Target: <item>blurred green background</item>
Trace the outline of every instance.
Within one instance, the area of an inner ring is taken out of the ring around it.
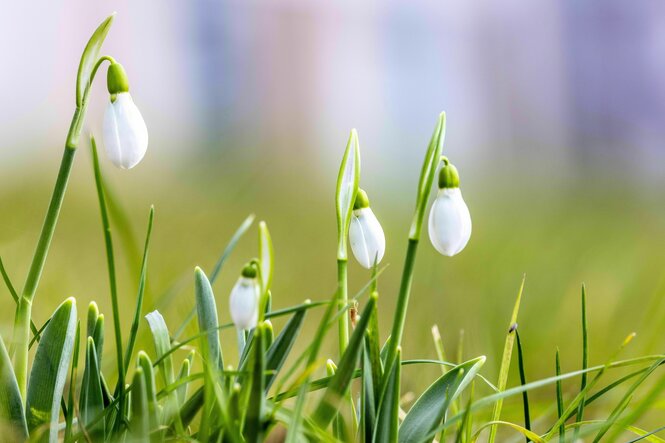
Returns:
[[[665,309],[665,207],[663,203],[665,67],[662,63],[662,4],[651,2],[512,2],[508,5],[417,2],[327,4],[297,1],[268,5],[257,2],[195,2],[87,3],[71,0],[33,16],[29,6],[13,4],[0,19],[0,48],[13,63],[1,71],[0,117],[3,140],[0,158],[0,254],[16,286],[22,285],[47,205],[74,102],[74,82],[78,58],[89,33],[113,8],[120,12],[104,48],[128,68],[133,96],[148,124],[151,139],[147,158],[132,171],[118,171],[101,154],[103,171],[132,228],[130,241],[115,228],[123,322],[128,331],[135,301],[141,248],[150,204],[156,208],[145,312],[158,307],[174,331],[193,305],[193,267],[198,265],[209,272],[235,229],[250,212],[267,221],[275,246],[274,308],[330,297],[336,286],[334,190],[338,167],[351,126],[360,132],[363,186],[387,235],[386,270],[379,279],[382,338],[390,327],[422,158],[439,110],[448,112],[448,135],[444,151],[460,169],[463,193],[474,220],[470,245],[456,258],[439,257],[424,234],[419,252],[404,344],[405,358],[434,358],[430,327],[438,324],[451,359],[457,354],[459,331],[464,330],[463,356],[488,355],[483,373],[494,381],[513,303],[524,273],[526,283],[519,323],[529,381],[554,374],[554,349],[561,348],[563,371],[579,369],[581,357],[580,290],[584,281],[588,292],[591,364],[602,364],[631,331],[638,335],[622,356],[663,352]],[[76,296],[81,317],[88,302],[95,299],[108,317],[111,312],[102,236],[88,144],[82,144],[35,304],[35,322],[40,326],[64,297]],[[255,229],[240,244],[215,285],[221,319],[228,322],[227,296],[244,262],[257,254]],[[106,97],[102,80],[95,87],[87,119],[89,130],[99,135]],[[404,390],[418,392],[439,374],[437,368],[405,369]],[[10,335],[14,305],[5,288],[0,290],[2,337]],[[350,293],[359,290],[370,276],[354,262],[350,265]],[[661,400],[645,424],[663,424],[665,406]],[[312,310],[300,346],[311,335],[319,313]],[[223,333],[226,354],[235,355],[235,335]],[[533,395],[551,403],[554,387]],[[506,410],[519,420],[518,398]],[[144,345],[151,349],[145,324],[140,325]],[[577,380],[564,386],[572,396]]]

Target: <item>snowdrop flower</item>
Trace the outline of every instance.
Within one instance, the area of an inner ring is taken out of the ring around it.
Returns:
[[[256,268],[252,265],[248,263],[243,269],[240,277],[233,288],[230,295],[230,312],[233,322],[238,330],[249,330],[256,327],[258,318],[259,292],[259,287]]]
[[[455,166],[450,163],[446,157],[441,157],[444,164],[440,171],[439,178],[439,191],[430,211],[428,229],[431,242],[437,251],[446,256],[453,256],[462,251],[468,242],[471,234],[472,225],[469,211],[459,188],[459,175]]]
[[[108,157],[118,168],[129,169],[137,165],[145,155],[148,144],[148,134],[146,125],[140,112],[134,103],[130,94],[127,77],[123,67],[119,63],[114,63],[109,66],[107,77],[108,90],[110,94],[110,101],[106,109],[103,122],[103,140]]]
[[[358,189],[349,230],[349,238],[352,251],[356,259],[364,268],[369,269],[376,263],[378,264],[384,256],[385,248],[385,236],[382,227],[373,212],[369,206],[369,201],[366,193],[362,189]]]

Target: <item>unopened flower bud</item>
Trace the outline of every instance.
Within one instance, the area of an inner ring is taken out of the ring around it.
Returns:
[[[378,264],[383,258],[385,251],[385,236],[382,228],[378,220],[369,206],[369,200],[365,191],[359,189],[357,193],[349,230],[349,239],[352,251],[356,259],[364,268],[369,269],[376,263]]]
[[[444,164],[439,173],[439,190],[430,212],[428,228],[431,242],[437,251],[444,255],[453,256],[462,251],[468,242],[471,234],[472,226],[470,214],[467,206],[463,199],[459,185],[459,175],[457,169],[446,158],[442,157]]]
[[[233,322],[238,330],[249,330],[256,327],[258,318],[259,291],[260,292],[255,266],[247,265],[243,270],[240,277],[233,288],[230,295],[230,312]]]
[[[148,134],[146,125],[140,112],[134,103],[129,91],[129,84],[123,66],[117,63],[112,63],[109,68],[107,75],[107,84],[110,95],[110,100],[107,106],[103,122],[103,140],[107,154],[112,162],[118,167],[125,169],[129,169],[137,165],[145,155],[148,144]]]

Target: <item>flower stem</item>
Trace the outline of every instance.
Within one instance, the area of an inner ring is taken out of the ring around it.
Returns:
[[[338,310],[343,311],[348,302],[348,283],[347,270],[348,260],[337,259],[338,277],[338,283],[337,294]],[[340,356],[344,353],[349,341],[348,313],[345,313],[339,316],[339,338]]]
[[[81,125],[77,120],[82,120],[83,113],[77,108],[72,123],[54,189],[30,268],[17,307],[14,326],[13,341],[15,353],[14,358],[14,367],[20,392],[23,398],[26,398],[28,367],[29,332],[31,321],[31,311],[32,303],[44,266],[49,248],[55,229],[67,186],[73,163],[77,145],[69,143],[78,140],[78,136],[71,131],[80,131]]]
[[[409,239],[396,307],[390,338],[385,368],[390,368],[394,362],[397,354],[397,350],[400,345],[403,333],[413,276],[417,248],[419,240],[417,237],[411,236]]]

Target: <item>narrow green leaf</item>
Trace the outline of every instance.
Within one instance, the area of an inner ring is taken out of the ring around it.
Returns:
[[[388,374],[387,381],[384,386],[377,413],[376,422],[374,428],[375,431],[372,442],[375,443],[394,443],[398,441],[399,413],[400,390],[401,370],[401,347],[398,347],[393,365]]]
[[[272,241],[267,225],[265,221],[261,221],[259,224],[259,256],[260,270],[261,286],[263,294],[266,294],[271,288],[274,269],[274,253]]]
[[[19,304],[18,303],[19,298],[14,286],[11,281],[7,272],[5,268],[1,256],[0,258],[0,273],[15,303]],[[31,330],[33,334],[33,340],[39,336],[39,332],[36,326],[31,319],[30,324]]]
[[[378,400],[375,397],[375,390],[379,387],[375,387],[372,375],[372,364],[369,355],[370,353],[368,344],[366,340],[362,356],[362,373],[361,396],[360,432],[363,437],[362,441],[366,442],[370,442],[374,433],[374,424],[376,420],[376,409]]]
[[[372,294],[357,324],[349,341],[348,347],[342,356],[334,376],[331,380],[314,414],[313,419],[316,424],[321,427],[327,426],[336,414],[341,400],[345,395],[348,389],[357,365],[358,359],[363,348],[364,337],[371,315],[370,315],[377,300],[377,294]]]
[[[130,330],[125,356],[125,370],[129,367],[138,331],[145,292],[147,271],[148,252],[153,224],[154,218],[154,206],[151,206],[149,213],[148,226],[144,246],[138,287],[138,291],[134,317]]]
[[[245,423],[245,433],[246,441],[250,443],[262,441],[263,436],[262,419],[264,411],[264,402],[265,380],[264,374],[266,369],[265,348],[266,329],[265,324],[261,323],[255,329],[253,360],[251,383],[251,388]]]
[[[338,233],[338,237],[337,260],[347,260],[347,242],[348,232],[353,206],[356,196],[360,174],[360,159],[358,135],[354,128],[349,137],[344,155],[341,163],[337,182],[336,195],[336,209]]]
[[[436,381],[421,395],[408,412],[399,430],[399,443],[432,441],[434,438],[427,438],[442,422],[451,403],[466,387],[473,379],[486,360],[485,357],[478,357],[455,367],[449,370]]]
[[[188,357],[183,360],[180,371],[178,377],[178,381],[187,378],[190,374],[193,359],[195,352],[193,349],[188,356]],[[189,384],[185,383],[177,389],[177,393],[179,401],[179,404],[184,404],[186,400],[187,396],[188,388]]]
[[[210,282],[214,283],[218,277],[222,269],[224,264],[242,237],[248,230],[251,226],[255,218],[254,214],[250,214],[241,224],[234,233],[215,265],[210,275]]]
[[[100,369],[97,359],[97,353],[94,341],[92,337],[88,337],[86,349],[86,361],[81,388],[79,405],[80,417],[85,428],[90,437],[96,440],[104,437],[105,433],[105,424],[103,420],[98,422],[93,426],[89,426],[90,422],[104,410],[104,406],[101,381],[100,376]]]
[[[515,338],[514,329],[516,324],[526,277],[524,276],[515,302],[509,326],[509,331],[506,337],[497,386],[500,392],[505,390],[507,382],[511,361],[513,346]],[[503,399],[499,399],[496,403],[492,415],[492,421],[498,421],[501,414]],[[496,437],[497,427],[491,425],[488,443],[494,443]]]
[[[0,337],[0,417],[2,421],[11,425],[16,433],[16,437],[22,439],[26,439],[28,435],[25,413],[16,378],[4,341]]]
[[[94,341],[97,354],[97,360],[100,367],[102,363],[103,347],[104,343],[104,332],[105,318],[103,314],[100,314],[97,319],[92,337]]]
[[[27,418],[28,428],[31,432],[37,430],[43,426],[48,428],[48,432],[42,433],[42,439],[54,442],[58,440],[58,422],[60,411],[60,401],[62,397],[67,376],[67,371],[71,360],[76,331],[76,304],[74,298],[68,298],[54,312],[38,346],[29,379],[27,395]]]
[[[78,69],[76,93],[76,101],[77,107],[82,107],[87,96],[87,92],[90,86],[94,70],[98,60],[102,45],[109,31],[111,25],[115,17],[115,13],[103,21],[94,32],[87,44],[83,52]]]
[[[562,388],[562,383],[560,379],[556,384],[557,413],[560,420],[563,415],[564,411],[563,395]],[[560,353],[558,347],[556,350],[555,368],[556,372],[556,376],[561,376]],[[563,421],[559,428],[559,442],[565,442],[565,425]]]
[[[586,289],[583,283],[581,293],[581,309],[582,331],[582,369],[586,369],[588,366],[588,328],[586,304]],[[583,421],[584,410],[586,403],[583,398],[579,405],[576,416],[576,421],[579,422]],[[580,391],[584,391],[587,383],[587,375],[585,372],[581,378]],[[573,441],[577,441],[579,430],[579,428],[575,428],[573,432]]]
[[[147,393],[147,389],[144,375],[142,367],[138,367],[135,371],[131,389],[131,418],[129,424],[129,433],[131,437],[131,441],[148,441],[151,429],[150,426],[150,417]]]
[[[508,422],[502,421],[492,421],[485,424],[478,429],[476,431],[472,439],[472,443],[475,443],[478,437],[483,430],[490,426],[494,427],[498,425],[505,426],[513,429],[523,434],[526,438],[531,440],[536,443],[545,443],[545,440],[536,434],[516,424]]]
[[[523,350],[519,333],[516,328],[515,332],[518,354],[518,365],[521,385],[525,385],[527,383],[525,374]],[[524,391],[522,396],[523,402],[524,417],[525,425],[525,429],[531,431],[531,424],[529,402],[528,396],[528,392]],[[527,438],[527,443],[529,442],[528,436]]]
[[[422,227],[422,223],[430,194],[437,167],[440,161],[445,134],[446,122],[446,113],[442,112],[439,117],[429,145],[421,171],[418,188],[416,206],[409,234],[409,239],[416,240],[420,239],[420,234]]]
[[[219,326],[216,305],[214,295],[209,280],[203,271],[198,266],[195,270],[195,287],[196,307],[198,315],[199,330],[202,334],[207,332],[207,336],[202,336],[202,346],[207,349],[207,355],[205,356],[215,370],[223,367],[223,362],[221,348],[218,331]]]
[[[267,351],[266,362],[266,369],[271,372],[266,375],[266,392],[269,390],[288,356],[297,338],[303,322],[307,310],[303,308],[297,311],[288,322]],[[304,302],[307,306],[308,301]]]

